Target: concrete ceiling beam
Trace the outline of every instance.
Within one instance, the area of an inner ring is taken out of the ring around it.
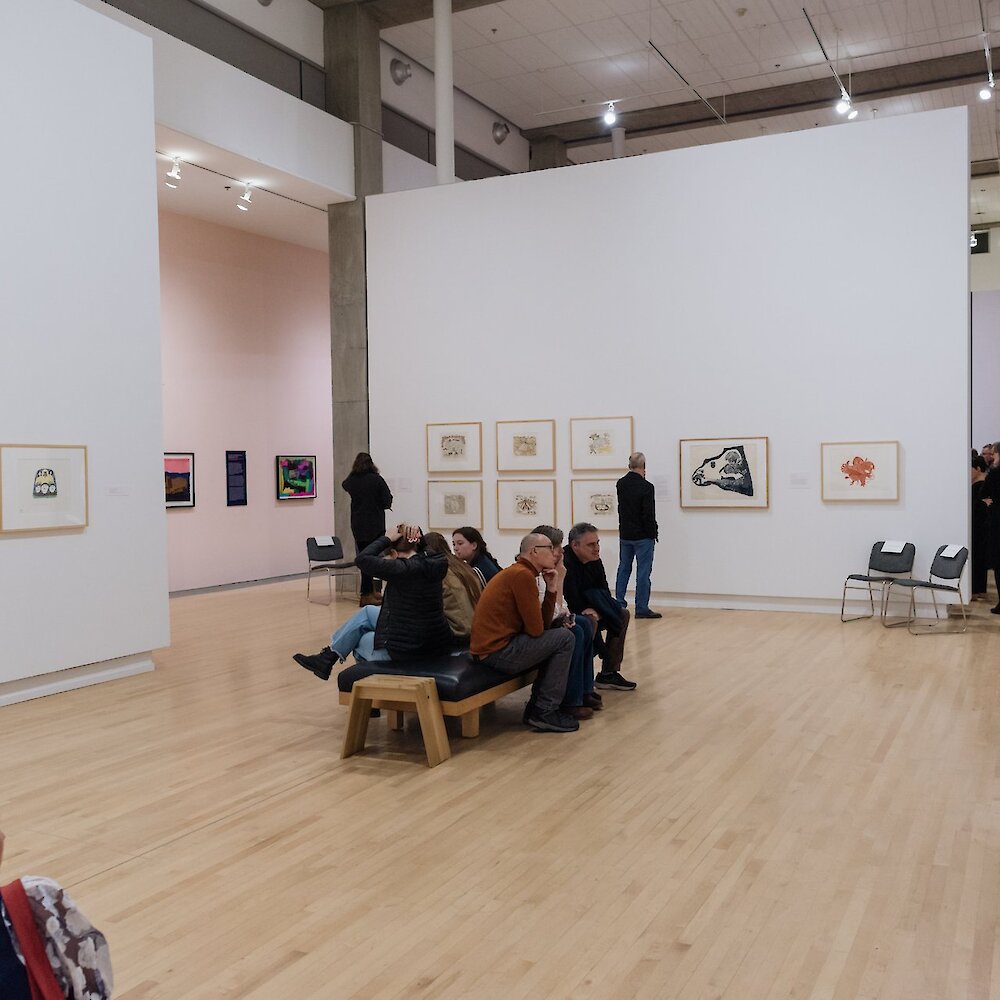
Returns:
[[[372,17],[380,29],[431,19],[433,15],[433,0],[310,0],[313,4],[322,9],[328,9],[349,4],[356,3],[365,8],[367,13]],[[452,0],[454,13],[494,4],[497,0]]]

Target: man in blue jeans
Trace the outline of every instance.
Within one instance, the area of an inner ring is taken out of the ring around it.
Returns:
[[[629,472],[617,482],[619,517],[620,558],[616,582],[616,600],[622,608],[626,607],[626,590],[631,576],[633,559],[636,565],[635,619],[659,619],[663,616],[649,607],[651,584],[650,578],[655,546],[658,536],[658,528],[655,516],[654,488],[646,479],[646,461],[643,452],[636,452],[629,457]]]

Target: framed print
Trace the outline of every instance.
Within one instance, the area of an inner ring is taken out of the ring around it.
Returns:
[[[482,482],[477,480],[430,480],[427,485],[428,513],[428,530],[451,531],[464,526],[470,526],[481,530],[483,519],[483,501]]]
[[[316,464],[316,456],[288,455],[277,455],[276,460],[276,496],[278,500],[315,499],[317,495],[315,470]]]
[[[899,441],[868,441],[864,442],[826,442],[821,444],[821,493],[823,501],[897,501],[899,497]]]
[[[247,506],[246,459],[246,451],[234,451],[226,450],[226,498],[227,506]]]
[[[572,491],[572,524],[583,522],[591,523],[600,530],[617,532],[619,528],[618,505],[616,479],[573,479],[571,483]]]
[[[446,473],[450,472],[479,473],[482,468],[482,422],[468,423],[432,423],[426,425],[427,445],[427,473]]]
[[[519,531],[524,535],[539,524],[556,525],[556,496],[554,479],[537,480],[504,480],[497,483],[497,525],[499,530]]]
[[[52,531],[87,527],[88,513],[87,446],[24,445],[0,444],[0,532]]]
[[[725,438],[683,439],[679,441],[680,458],[680,503],[682,508],[706,507],[725,508],[768,508],[768,437],[731,437]]]
[[[573,471],[586,470],[620,470],[623,475],[627,470],[629,456],[634,451],[633,436],[633,417],[575,418],[570,419],[571,457],[571,467]]]
[[[195,507],[195,492],[194,453],[164,453],[164,469],[165,503],[166,507]]]
[[[532,421],[496,421],[496,459],[498,472],[542,472],[555,470],[555,420],[536,420]]]

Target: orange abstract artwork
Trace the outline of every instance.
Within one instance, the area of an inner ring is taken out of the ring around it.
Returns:
[[[875,463],[859,456],[855,456],[850,462],[846,462],[841,465],[841,471],[852,486],[856,484],[864,487],[875,471]]]

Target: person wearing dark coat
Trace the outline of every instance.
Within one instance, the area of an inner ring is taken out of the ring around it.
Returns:
[[[662,619],[662,614],[650,609],[651,573],[655,545],[658,538],[658,527],[655,516],[654,487],[646,479],[646,465],[644,453],[636,452],[629,456],[629,472],[617,481],[620,556],[616,582],[616,600],[620,606],[626,607],[625,597],[634,559],[636,568],[635,618]]]
[[[351,498],[351,529],[355,540],[356,552],[360,553],[375,540],[383,535],[386,527],[385,510],[391,509],[393,498],[388,486],[368,453],[359,453],[355,458],[351,472],[342,483],[342,487]],[[359,605],[378,604],[378,588],[372,575],[361,570]]]
[[[988,572],[991,560],[989,523],[992,504],[988,496],[986,479],[987,465],[982,456],[977,455],[971,461],[971,582],[972,600],[986,600]]]

